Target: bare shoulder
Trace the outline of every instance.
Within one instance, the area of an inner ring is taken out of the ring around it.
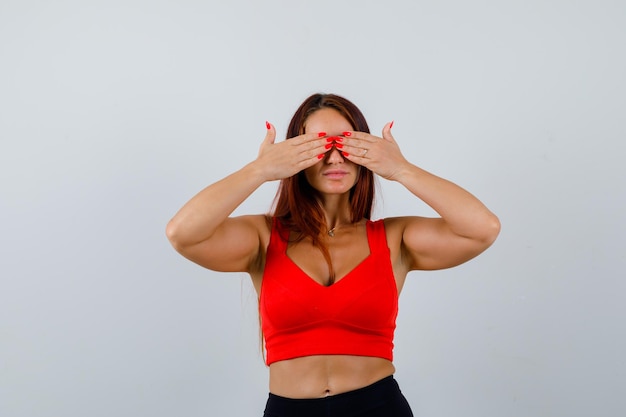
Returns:
[[[415,240],[415,236],[428,236],[428,229],[432,227],[433,219],[417,216],[403,216],[399,217],[384,218],[387,241],[390,251],[392,259],[397,268],[408,271],[416,269],[416,258],[417,254],[414,246]]]
[[[429,219],[417,216],[404,216],[402,217],[393,217],[385,218],[384,221],[388,244],[394,244],[401,245],[402,243],[404,233],[408,227],[420,227],[420,224],[425,224]]]
[[[271,235],[272,221],[272,217],[268,215],[248,215],[240,217],[245,221],[248,221],[258,232],[262,248],[266,248],[269,243],[269,240]]]
[[[404,248],[404,238],[406,231],[409,227],[415,227],[415,225],[419,223],[422,218],[414,216],[405,216],[403,217],[389,217],[384,219],[387,242],[392,255],[396,254],[401,255],[401,252]]]
[[[432,218],[413,216],[385,219],[385,224],[388,225],[387,236],[389,240],[390,250],[394,244],[404,265],[410,270],[433,270],[450,268],[464,263],[482,253],[491,243],[494,239],[481,239],[480,237],[468,236],[455,232],[443,218]]]
[[[258,238],[258,249],[257,249],[254,262],[249,267],[248,273],[253,274],[263,270],[264,266],[267,248],[270,240],[273,220],[271,216],[267,215],[246,215],[237,218],[241,220],[239,221],[245,222],[256,231]]]
[[[404,235],[405,231],[412,220],[416,220],[418,218],[404,217],[390,217],[384,219],[387,244],[389,248],[391,261],[398,291],[401,292],[408,273],[412,268],[413,261],[411,255],[407,251],[404,242]]]
[[[261,214],[251,214],[249,215],[244,215],[231,217],[227,220],[232,221],[236,221],[246,223],[261,232],[265,231],[269,232],[271,229],[271,225],[272,219],[270,216]]]
[[[272,220],[271,216],[260,214],[253,215],[244,215],[230,218],[225,221],[226,230],[236,233],[237,229],[246,229],[250,234],[255,236],[254,240],[258,241],[260,251],[259,255],[263,257],[271,236]]]

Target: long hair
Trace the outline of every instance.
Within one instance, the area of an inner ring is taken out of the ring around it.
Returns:
[[[319,248],[328,264],[330,273],[328,286],[335,281],[335,275],[328,248],[319,237],[329,229],[320,200],[320,194],[308,182],[302,170],[293,176],[281,180],[274,202],[272,215],[278,219],[282,226],[295,233],[295,243],[307,237],[312,240],[313,245]],[[286,139],[292,138],[303,134],[305,130],[305,124],[309,116],[321,109],[329,108],[338,111],[351,125],[353,130],[369,133],[369,127],[361,111],[350,101],[340,96],[332,94],[314,94],[305,100],[296,111],[289,124]],[[356,181],[349,194],[351,220],[354,224],[363,218],[370,219],[374,197],[374,177],[371,170],[361,166],[358,172]]]

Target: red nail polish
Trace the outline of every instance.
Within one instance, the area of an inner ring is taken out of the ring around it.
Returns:
[[[348,157],[349,155],[349,153],[345,152],[341,151],[343,152],[341,152],[343,156]]]
[[[389,127],[390,130],[393,126],[394,122],[395,121],[392,121]]]
[[[325,149],[329,149],[333,147],[333,144],[331,143],[329,143],[325,145]]]
[[[343,138],[339,136],[335,137],[334,136],[334,140],[337,142],[342,142],[343,140]]]
[[[344,147],[344,145],[339,143],[337,143],[335,144],[336,148],[340,149]]]
[[[267,120],[266,122],[266,126],[267,130],[270,130],[271,129],[271,125]]]
[[[324,154],[320,154],[316,157],[319,159],[322,159],[324,156]]]
[[[319,132],[318,135],[319,138],[321,138],[325,136],[326,136],[326,132]]]
[[[333,137],[330,137],[326,138],[327,143],[328,142],[332,142],[335,141],[335,138]]]
[[[351,132],[345,131],[347,132],[343,132],[343,135],[347,137],[351,136],[352,134]]]

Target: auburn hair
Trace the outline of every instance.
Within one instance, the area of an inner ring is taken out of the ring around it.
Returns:
[[[314,245],[319,248],[328,264],[330,273],[328,286],[335,281],[335,275],[328,247],[320,237],[329,230],[320,199],[320,193],[309,184],[302,170],[293,176],[281,180],[274,200],[272,216],[278,219],[282,227],[294,232],[293,242],[297,242],[309,237]],[[309,97],[302,103],[293,116],[289,124],[286,136],[287,140],[305,133],[305,124],[309,116],[319,110],[327,108],[333,109],[340,113],[350,124],[354,131],[370,133],[366,120],[361,111],[350,101],[338,95],[317,93]],[[354,224],[364,218],[370,220],[374,197],[374,177],[372,171],[360,165],[355,184],[349,192],[349,197],[351,220]]]

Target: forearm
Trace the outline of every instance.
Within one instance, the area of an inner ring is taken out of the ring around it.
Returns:
[[[219,181],[203,189],[184,205],[168,223],[166,231],[169,240],[178,245],[193,245],[211,237],[220,225],[231,215],[234,210],[265,182],[257,165],[253,162]]]
[[[452,232],[460,236],[478,240],[493,240],[498,232],[500,227],[498,218],[479,200],[466,190],[448,180],[441,178],[407,162],[395,179],[437,212],[446,223]]]

